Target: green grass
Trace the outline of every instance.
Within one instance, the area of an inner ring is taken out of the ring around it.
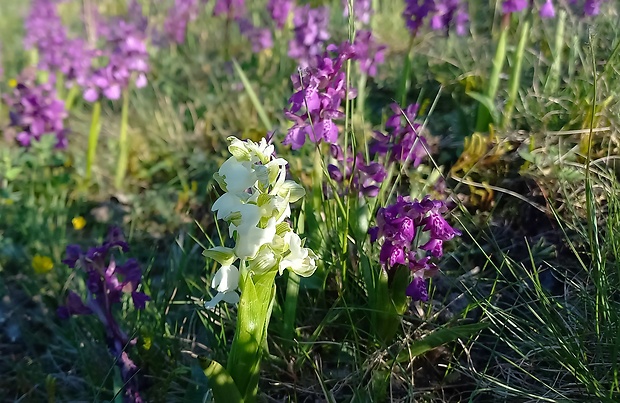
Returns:
[[[510,401],[617,401],[620,394],[618,380],[618,289],[620,285],[620,202],[616,183],[619,120],[617,15],[601,15],[589,36],[586,23],[568,15],[561,38],[556,37],[557,19],[543,23],[535,17],[522,61],[522,75],[516,92],[509,86],[522,16],[513,18],[507,50],[509,54],[494,101],[501,112],[510,91],[515,101],[512,119],[465,172],[464,180],[481,185],[458,184],[447,171],[461,155],[463,139],[474,132],[477,101],[466,94],[487,89],[497,35],[491,23],[495,18],[489,0],[473,9],[471,36],[459,37],[424,31],[414,42],[408,102],[421,101],[425,128],[437,138],[435,162],[402,174],[399,191],[427,190],[441,171],[457,200],[455,214],[465,233],[443,260],[429,304],[408,304],[392,339],[382,337],[375,324],[368,275],[377,272],[374,252],[365,241],[363,207],[349,200],[324,200],[315,172],[324,168],[314,160],[312,146],[295,154],[278,145],[278,153],[291,161],[291,174],[310,188],[305,204],[294,211],[293,218],[321,259],[316,275],[299,283],[297,293],[286,278],[277,278],[277,291],[260,381],[263,401]],[[128,94],[127,174],[122,193],[113,185],[122,104],[102,101],[100,135],[95,159],[88,155],[92,107],[77,97],[69,119],[71,147],[66,153],[53,152],[48,143],[26,153],[0,139],[0,296],[0,399],[30,401],[113,400],[120,379],[106,349],[103,330],[94,317],[79,317],[61,323],[54,313],[69,289],[85,290],[84,280],[60,263],[67,243],[89,245],[100,240],[109,224],[121,224],[145,273],[144,290],[153,298],[144,312],[133,312],[127,301],[117,313],[124,328],[139,339],[131,355],[140,367],[144,393],[151,401],[201,401],[210,391],[198,355],[225,363],[235,327],[236,308],[222,305],[212,312],[202,309],[216,267],[201,254],[220,235],[209,210],[219,191],[211,176],[228,155],[224,145],[229,135],[258,139],[272,124],[279,142],[288,125],[281,113],[291,92],[290,77],[296,67],[278,48],[286,49],[286,37],[269,53],[254,56],[236,30],[224,33],[225,22],[210,17],[211,3],[191,26],[186,44],[153,50],[148,87]],[[380,2],[373,24],[378,38],[390,46],[379,76],[368,80],[364,112],[350,110],[351,141],[362,149],[361,139],[385,120],[385,108],[396,96],[408,41],[400,16],[400,1]],[[22,16],[27,5],[16,1],[0,1],[0,32],[5,80],[0,80],[0,92],[8,90],[6,78],[15,77],[31,58],[21,47]],[[50,256],[55,266],[49,274],[36,275],[30,265],[35,254]],[[335,11],[332,38],[336,43],[348,37],[347,26]],[[165,5],[153,3],[149,9],[153,21],[162,22]],[[78,232],[70,223],[75,216],[86,217],[87,226]],[[475,201],[476,188],[491,196],[487,204]],[[265,16],[263,3],[249,7],[256,16]],[[91,186],[84,186],[88,161],[92,163]],[[0,120],[3,128],[7,113],[2,105]],[[64,19],[75,20],[76,15],[66,10]],[[239,65],[224,60],[228,53]]]

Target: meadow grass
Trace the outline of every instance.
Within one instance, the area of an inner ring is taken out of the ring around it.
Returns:
[[[432,280],[431,302],[408,304],[392,340],[383,338],[373,319],[381,313],[371,309],[369,279],[373,253],[365,239],[365,206],[326,200],[314,173],[325,168],[315,161],[313,147],[291,154],[278,144],[278,152],[289,156],[291,174],[311,189],[302,208],[295,210],[292,221],[321,259],[315,276],[299,281],[290,275],[279,278],[260,381],[263,401],[527,401],[618,401],[618,322],[617,305],[620,204],[615,176],[618,151],[618,14],[613,7],[590,28],[570,15],[564,23],[564,35],[558,40],[556,20],[549,24],[536,20],[524,50],[518,92],[510,89],[508,72],[501,75],[495,103],[502,107],[510,91],[515,107],[508,125],[482,140],[478,149],[463,147],[464,139],[475,131],[478,101],[467,94],[485,92],[498,34],[493,28],[492,0],[472,9],[471,38],[422,33],[414,43],[408,102],[421,102],[425,130],[438,136],[435,157],[428,165],[394,174],[417,198],[424,195],[442,172],[455,199],[455,217],[465,234],[442,261],[440,274]],[[77,99],[70,115],[72,134],[69,153],[57,153],[45,142],[27,152],[2,142],[0,180],[0,348],[1,400],[34,401],[113,400],[123,386],[113,360],[106,350],[100,323],[88,316],[61,322],[54,313],[69,289],[86,290],[85,282],[62,263],[65,245],[76,242],[85,246],[101,240],[108,224],[121,224],[144,271],[143,289],[152,299],[144,311],[135,312],[126,300],[118,314],[127,331],[139,338],[134,353],[149,401],[206,401],[212,396],[198,356],[225,362],[235,327],[236,307],[221,305],[213,311],[203,309],[217,265],[201,256],[222,234],[209,209],[219,194],[212,175],[227,157],[224,141],[229,135],[257,139],[273,128],[280,139],[287,130],[281,111],[291,93],[289,77],[296,67],[277,46],[268,54],[253,55],[238,33],[225,34],[224,22],[210,17],[210,5],[192,25],[186,44],[154,50],[148,88],[129,93],[127,174],[122,191],[114,186],[117,140],[121,125],[122,103],[101,102],[101,130],[89,187],[85,183],[92,106]],[[366,112],[353,109],[345,126],[356,131],[349,141],[362,143],[364,132],[385,122],[384,108],[399,92],[398,84],[407,47],[398,1],[377,2],[373,27],[379,39],[389,45],[387,61],[366,91]],[[30,56],[20,49],[26,4],[4,0],[0,5],[0,33],[5,77],[16,77]],[[36,254],[49,255],[55,264],[51,272],[37,276],[29,265]],[[514,55],[520,17],[515,16],[506,51]],[[333,42],[348,38],[347,25],[334,23]],[[148,10],[154,20],[162,19],[165,8],[154,3]],[[85,229],[72,228],[72,218],[86,217]],[[332,12],[333,21],[342,21],[338,12]],[[392,190],[382,189],[383,202]],[[258,14],[262,4],[250,6]],[[447,171],[459,163],[460,171]]]

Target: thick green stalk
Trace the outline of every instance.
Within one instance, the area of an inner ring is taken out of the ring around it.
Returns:
[[[88,186],[92,175],[92,168],[95,159],[98,142],[101,126],[100,120],[101,106],[100,101],[98,101],[93,104],[93,109],[90,128],[89,132],[88,143],[87,155],[86,168],[86,180]]]
[[[560,79],[561,66],[562,60],[562,55],[564,47],[564,37],[567,14],[564,10],[560,10],[559,13],[554,41],[553,56],[553,61],[545,85],[545,92],[548,94],[553,94],[557,91]]]
[[[253,275],[241,267],[242,277],[240,285],[241,293],[238,311],[236,331],[232,344],[227,366],[228,372],[234,381],[245,403],[254,403],[257,397],[260,368],[260,364],[267,338],[267,332],[275,296],[275,277],[277,270],[258,275]]]
[[[128,165],[128,157],[129,151],[127,134],[128,124],[129,95],[129,91],[125,90],[123,93],[123,102],[121,114],[121,123],[119,139],[118,153],[117,168],[115,178],[115,187],[118,189],[122,189]]]
[[[525,48],[529,35],[530,25],[531,25],[529,20],[523,23],[523,25],[517,48],[513,58],[513,67],[509,81],[509,94],[507,102],[505,106],[502,124],[503,128],[507,128],[511,121],[512,116],[518,95],[518,91],[520,83],[523,59]]]
[[[495,56],[493,60],[493,66],[487,87],[486,96],[491,102],[494,102],[499,86],[500,77],[506,58],[506,53],[510,16],[508,13],[503,18],[500,36],[497,45]],[[476,132],[487,132],[492,119],[491,113],[485,105],[480,104],[478,109],[476,125]]]

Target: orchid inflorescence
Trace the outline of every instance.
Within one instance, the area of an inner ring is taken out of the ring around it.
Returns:
[[[175,0],[174,6],[169,9],[166,19],[164,22],[164,31],[171,40],[179,44],[183,43],[185,40],[188,23],[196,19],[199,13],[200,6],[207,2],[204,0]]]
[[[3,98],[10,111],[10,126],[17,131],[15,139],[21,146],[28,147],[35,141],[39,141],[43,135],[56,135],[56,148],[63,148],[67,147],[67,131],[64,125],[64,120],[68,115],[63,101],[58,99],[52,80],[42,84],[37,84],[34,70],[25,70],[18,79],[15,87],[10,93],[5,94]]]
[[[104,40],[97,46],[89,46],[82,39],[70,39],[57,11],[57,0],[36,0],[31,7],[30,12],[25,21],[27,35],[24,40],[25,48],[35,48],[40,56],[39,68],[52,73],[61,73],[68,87],[76,84],[83,89],[84,100],[95,102],[101,95],[112,100],[119,99],[123,90],[133,82],[138,89],[147,84],[146,73],[148,69],[148,53],[146,47],[146,22],[139,4],[134,0],[130,1],[128,19],[114,18],[105,21],[95,12],[93,18],[97,20],[98,36]],[[97,59],[106,60],[102,66],[97,66]]]
[[[468,21],[469,23],[469,15],[467,11],[467,4],[462,0],[405,0],[405,8],[402,15],[405,20],[406,25],[412,35],[416,35],[421,28],[427,21],[432,30],[441,31],[448,31],[453,25],[458,35],[464,35]]]
[[[65,305],[58,308],[58,316],[63,319],[67,319],[73,315],[87,315],[94,314],[105,327],[106,339],[110,353],[115,358],[120,370],[122,379],[125,384],[125,400],[131,402],[142,402],[138,389],[136,374],[138,369],[134,362],[130,359],[126,351],[128,346],[135,345],[137,339],[131,339],[121,328],[114,316],[114,306],[121,304],[123,294],[129,294],[135,308],[140,310],[145,308],[145,304],[150,298],[138,289],[142,279],[142,272],[138,263],[135,259],[128,259],[122,264],[118,263],[112,254],[116,249],[126,253],[129,248],[120,229],[113,226],[109,231],[104,242],[100,245],[83,250],[79,245],[68,245],[63,263],[74,269],[81,269],[86,275],[87,296],[84,301],[75,291],[69,291]]]
[[[379,209],[376,216],[376,226],[370,229],[371,243],[379,242],[381,246],[379,259],[384,269],[389,271],[400,265],[408,267],[413,274],[413,278],[405,293],[414,300],[428,301],[428,294],[425,279],[437,272],[437,267],[432,260],[443,256],[443,243],[462,234],[450,225],[442,215],[448,210],[443,201],[434,200],[427,196],[420,201],[416,199],[412,201],[409,197],[399,196],[394,204]]]
[[[293,8],[293,0],[269,0],[267,5],[267,9],[271,17],[275,21],[277,29],[282,29],[286,24],[288,22],[289,16]]]
[[[240,277],[249,274],[261,274],[272,271],[278,271],[281,275],[286,268],[304,277],[312,275],[316,267],[316,256],[312,250],[304,247],[304,242],[292,229],[288,221],[291,213],[290,204],[300,200],[305,194],[303,187],[291,180],[286,179],[287,160],[274,157],[274,147],[263,138],[258,144],[250,140],[242,141],[234,137],[229,137],[229,150],[233,156],[224,162],[214,177],[225,193],[217,199],[212,208],[217,218],[228,223],[229,236],[234,239],[234,247],[217,246],[205,251],[205,255],[217,261],[221,266],[212,280],[212,286],[218,294],[204,306],[211,308],[221,301],[235,303],[239,301],[238,289]],[[233,264],[239,260],[239,268]]]
[[[113,18],[101,23],[99,27],[99,35],[105,39],[105,43],[100,51],[100,55],[105,57],[108,61],[102,67],[94,69],[91,76],[85,86],[84,98],[91,103],[95,101],[102,95],[109,100],[116,100],[120,98],[123,91],[127,89],[132,82],[136,88],[141,88],[147,85],[148,60],[146,24],[140,5],[133,0],[130,4],[130,12],[127,18]]]
[[[338,184],[345,185],[358,192],[360,196],[374,197],[378,195],[382,183],[387,177],[386,167],[396,162],[402,166],[412,164],[414,168],[419,166],[428,153],[426,139],[421,133],[422,125],[415,120],[419,109],[417,104],[409,105],[404,111],[395,103],[390,106],[393,113],[387,120],[385,125],[386,133],[376,131],[373,139],[368,146],[370,160],[368,162],[361,152],[354,156],[350,148],[346,160],[341,146],[337,144],[330,145],[331,155],[337,162],[328,164],[327,169],[329,176]]]
[[[568,0],[569,5],[580,10],[584,16],[594,16],[599,14],[601,5],[607,0]],[[529,7],[533,7],[534,1],[532,0],[504,0],[502,4],[502,12],[505,14],[521,12]],[[555,6],[553,0],[544,0],[539,9],[539,13],[542,18],[553,18],[555,15]]]
[[[316,58],[322,54],[324,50],[323,46],[326,41],[330,39],[330,35],[328,30],[329,18],[329,8],[325,6],[317,8],[311,8],[309,5],[295,7],[293,20],[294,30],[294,37],[289,43],[288,56],[298,62],[301,68],[307,68],[315,65]]]
[[[291,145],[293,150],[299,149],[306,143],[306,135],[314,144],[323,141],[334,145],[338,141],[339,131],[335,121],[344,118],[344,114],[341,110],[342,101],[354,99],[357,93],[354,88],[347,88],[346,79],[346,73],[343,68],[346,60],[360,60],[360,70],[371,76],[376,74],[376,66],[384,61],[383,54],[385,48],[375,43],[370,35],[366,35],[366,31],[360,31],[359,41],[352,44],[345,42],[339,46],[333,45],[328,46],[327,51],[312,64],[316,67],[303,68],[300,64],[299,72],[291,76],[295,92],[289,99],[290,107],[284,111],[285,116],[295,124],[288,131],[282,144]]]

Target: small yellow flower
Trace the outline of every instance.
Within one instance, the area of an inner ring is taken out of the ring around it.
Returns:
[[[18,85],[16,84],[18,84],[16,79],[10,79],[8,82],[9,87],[14,88]]]
[[[53,269],[53,262],[49,257],[36,254],[32,260],[32,266],[36,274],[43,274],[47,273]]]
[[[86,220],[81,216],[78,216],[74,218],[71,220],[74,229],[79,231],[80,230],[84,228],[86,224]]]

